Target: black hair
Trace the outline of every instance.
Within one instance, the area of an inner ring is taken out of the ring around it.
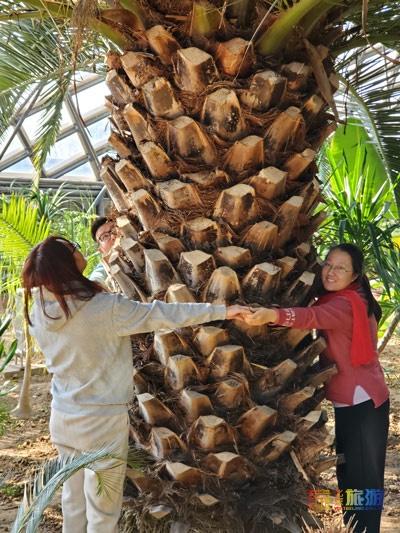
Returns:
[[[378,302],[373,296],[369,280],[364,271],[364,255],[361,249],[352,243],[341,243],[330,248],[328,254],[335,250],[339,250],[348,254],[351,260],[354,274],[358,274],[355,281],[359,281],[367,301],[368,311],[368,316],[374,315],[378,323],[382,316],[382,310]]]
[[[105,216],[99,216],[92,222],[91,227],[91,234],[92,238],[96,243],[96,234],[98,230],[100,227],[108,222],[112,222],[113,221]]]

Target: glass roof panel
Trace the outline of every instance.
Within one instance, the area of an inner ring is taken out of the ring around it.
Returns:
[[[24,153],[25,149],[19,138],[15,135],[6,149],[5,148],[8,144],[14,131],[13,128],[9,128],[5,134],[3,144],[3,148],[0,147],[0,154],[1,163],[4,163],[7,159],[19,156]],[[4,148],[5,150],[3,155]]]
[[[105,106],[105,95],[109,93],[103,77],[95,74],[85,73],[77,73],[75,81],[65,99],[62,109],[60,136],[47,158],[41,178],[51,179],[92,181],[99,180],[98,171],[100,160],[104,153],[110,150],[108,140],[110,129],[108,118],[108,112]],[[11,176],[16,178],[33,179],[37,177],[31,159],[25,155],[31,153],[40,124],[46,117],[39,97],[35,104],[33,109],[26,109],[27,117],[22,116],[23,110],[13,118],[14,123],[19,125],[14,128],[10,128],[0,144],[0,185],[3,177],[7,179]],[[7,145],[12,135],[15,136],[8,147]],[[45,86],[40,94],[46,94]],[[79,120],[80,115],[84,121]]]
[[[102,147],[107,143],[110,135],[110,123],[108,117],[103,119],[88,126],[87,131],[88,129],[88,134],[92,144],[95,148]]]
[[[90,116],[94,115],[100,111],[104,111],[105,107],[104,104],[105,96],[107,89],[104,82],[80,91],[77,96],[78,100],[79,111],[81,115],[84,119]],[[76,100],[76,96],[72,94],[72,98],[75,104]]]
[[[31,142],[34,142],[37,136],[38,130],[40,124],[45,118],[45,111],[38,111],[26,117],[23,123],[22,127],[23,131]]]
[[[95,174],[89,162],[86,163],[74,169],[69,170],[68,174],[64,176],[64,180],[66,178],[73,180],[81,180],[85,181],[90,180],[95,178]]]
[[[85,153],[82,145],[80,142],[78,134],[76,133],[56,142],[53,148],[51,149],[44,166],[46,172],[51,171],[64,166],[68,160],[75,162],[84,156]]]
[[[61,132],[62,131],[64,131],[72,126],[73,126],[73,120],[65,104],[63,104],[62,109]]]
[[[13,174],[16,177],[20,176],[25,178],[27,175],[32,173],[34,175],[35,173],[33,165],[29,157],[27,157],[22,160],[7,168],[5,173],[8,177],[12,177]]]

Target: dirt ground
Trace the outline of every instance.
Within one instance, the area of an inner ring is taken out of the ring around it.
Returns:
[[[32,418],[24,419],[1,417],[1,411],[12,409],[17,405],[22,379],[21,372],[14,380],[18,388],[7,396],[0,398],[0,461],[0,533],[10,532],[23,491],[23,483],[42,462],[55,456],[55,451],[49,440],[48,425],[50,398],[49,388],[50,376],[44,373],[32,375],[31,388],[31,405],[35,413]],[[386,485],[381,533],[400,533],[400,337],[392,339],[380,358],[386,374],[391,393],[391,404],[390,427],[385,479]],[[58,496],[47,511],[39,533],[61,533],[61,519],[60,500]],[[321,476],[321,488],[336,488],[335,472],[331,468]],[[341,513],[337,511],[329,510],[319,516],[326,526],[333,520],[337,522]],[[326,405],[331,418],[332,410],[328,404]]]

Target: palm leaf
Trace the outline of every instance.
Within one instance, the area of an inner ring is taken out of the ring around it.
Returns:
[[[6,350],[4,340],[0,340],[0,360],[3,360],[0,364],[0,373],[2,372],[14,356],[15,352],[17,348],[17,340],[13,340]],[[2,319],[0,316],[0,338],[2,337],[10,325],[12,319],[11,315]],[[0,390],[2,390],[2,386]]]
[[[338,66],[341,74],[343,83],[337,101],[339,111],[343,117],[353,116],[360,121],[367,130],[372,141],[380,154],[388,176],[394,182],[400,171],[400,155],[398,149],[399,138],[398,109],[398,104],[400,97],[400,87],[398,82],[400,67],[384,60],[370,51],[361,50],[354,55],[343,57]],[[397,204],[400,205],[400,191],[396,191]]]
[[[387,298],[392,301],[391,312],[400,310],[400,250],[398,246],[393,244],[391,236],[392,232],[381,233],[371,226],[369,230],[372,248],[373,249],[372,262],[374,270],[382,281]]]
[[[398,30],[400,21],[400,5],[399,1],[383,2],[380,0],[368,0],[368,13],[366,21],[366,32],[368,37],[368,41],[372,44],[380,43],[386,47],[396,49],[400,43]],[[347,21],[346,29],[342,36],[343,37],[332,47],[337,56],[346,51],[354,51],[367,45],[366,37],[362,23],[362,12],[365,7],[363,2],[359,0],[351,0],[345,3],[341,2],[340,4],[344,11],[338,10],[338,19]]]
[[[389,298],[391,297],[391,288],[395,295],[398,290],[399,283],[393,263],[390,259],[396,256],[398,262],[398,248],[394,242],[392,236],[400,227],[400,223],[397,216],[393,216],[391,209],[393,198],[393,190],[399,182],[397,180],[392,187],[385,181],[381,182],[376,165],[376,154],[372,151],[367,151],[362,144],[358,144],[354,153],[351,144],[343,143],[340,161],[338,153],[326,148],[324,152],[324,163],[321,167],[325,173],[321,176],[324,183],[324,193],[328,216],[320,228],[318,240],[320,244],[322,254],[332,243],[347,241],[354,242],[363,250],[366,260],[366,268],[371,278],[375,280],[379,278]],[[329,163],[330,170],[328,174],[326,163]],[[393,313],[394,299],[390,306]]]
[[[64,97],[70,86],[76,71],[97,72],[105,72],[99,59],[104,53],[106,48],[101,38],[95,39],[91,48],[82,48],[77,57],[73,59],[73,47],[67,30],[51,19],[39,20],[25,20],[0,24],[0,141],[4,137],[15,116],[28,113],[38,99],[45,102],[38,130],[32,134],[37,140],[33,151],[35,168],[39,171],[43,166],[50,151],[56,140],[60,130]]]
[[[41,468],[25,486],[23,500],[20,505],[11,533],[19,533],[23,531],[27,533],[34,533],[38,529],[45,511],[58,489],[74,474],[81,469],[85,468],[95,471],[98,479],[98,493],[108,493],[114,489],[114,480],[112,471],[105,473],[96,472],[96,464],[100,461],[115,460],[126,463],[132,468],[138,470],[149,462],[149,458],[145,451],[134,448],[129,450],[127,459],[121,458],[116,451],[116,447],[111,445],[91,453],[84,454],[77,457],[72,455],[62,459],[58,458],[45,462]]]
[[[15,339],[6,347],[5,341],[1,338],[10,326],[12,318],[13,317],[9,316],[4,318],[0,318],[0,374],[4,370],[14,357],[17,347],[17,340]],[[17,386],[16,384],[10,387],[9,386],[10,381],[4,381],[0,386],[0,397],[4,396],[8,394],[14,390]],[[0,434],[2,434],[1,430]]]
[[[32,206],[23,196],[17,196],[13,194],[8,198],[3,195],[0,206],[0,254],[2,273],[2,278],[0,286],[0,291],[9,290],[18,286],[20,282],[20,273],[23,262],[26,258],[32,247],[47,237],[50,229],[50,222],[43,217],[39,221],[37,214],[37,207]]]
[[[34,203],[34,204],[39,209],[37,215],[39,220],[43,217],[48,220],[52,221],[67,211],[73,210],[79,211],[79,205],[70,198],[72,191],[65,191],[64,187],[66,183],[62,183],[56,190],[52,189],[43,190],[36,187],[27,191],[27,198]]]

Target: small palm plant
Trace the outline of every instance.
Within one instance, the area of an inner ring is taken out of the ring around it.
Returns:
[[[91,271],[98,260],[98,255],[90,236],[90,223],[95,215],[92,209],[84,210],[75,202],[71,202],[69,191],[64,191],[62,185],[54,191],[50,190],[43,190],[36,188],[23,190],[2,196],[0,203],[0,260],[1,266],[0,293],[7,294],[11,308],[13,303],[16,289],[20,286],[20,274],[23,263],[32,247],[47,237],[51,230],[53,234],[59,234],[78,242],[82,245],[82,251],[88,259],[87,274]]]
[[[7,293],[9,297],[13,296],[20,283],[20,273],[23,262],[33,246],[48,236],[50,227],[50,221],[44,217],[38,218],[38,208],[32,204],[23,196],[12,194],[8,197],[3,194],[0,205],[0,247],[1,277],[0,292]]]
[[[329,245],[334,242],[346,240],[350,240],[359,246],[366,254],[368,265],[372,265],[372,258],[374,254],[371,232],[372,227],[381,229],[381,240],[384,235],[391,235],[400,225],[398,218],[398,210],[395,202],[394,191],[399,182],[399,178],[392,183],[385,174],[385,168],[381,161],[379,153],[375,147],[363,126],[356,120],[344,127],[340,126],[322,155],[329,165],[321,165],[321,177],[324,184],[324,197],[328,211],[328,217],[320,227],[318,232],[324,236],[324,242]]]
[[[386,235],[386,244],[378,245],[373,236],[373,243],[375,251],[374,264],[374,268],[379,278],[383,281],[384,287],[382,293],[381,306],[383,310],[383,319],[386,320],[390,317],[390,323],[381,339],[378,348],[381,353],[396,330],[400,321],[400,277],[399,254],[399,249],[398,245],[393,246],[393,241],[390,235]]]
[[[390,182],[378,150],[365,128],[359,122],[353,120],[345,127],[340,127],[321,156],[320,176],[324,184],[325,209],[328,216],[319,229],[316,239],[320,252],[323,256],[332,243],[345,241],[354,242],[363,250],[366,260],[366,268],[372,280],[380,280],[384,295],[392,300],[391,312],[395,311],[396,294],[399,290],[399,280],[395,266],[398,261],[399,247],[392,236],[400,229],[398,210],[395,199],[395,189],[399,186],[400,176]]]
[[[126,462],[131,469],[139,471],[149,462],[149,457],[144,451],[133,447],[129,449],[127,458],[120,457],[116,452],[115,447],[111,445],[107,447],[100,447],[96,451],[77,456],[71,455],[65,458],[56,458],[45,462],[30,480],[25,484],[24,496],[19,508],[11,533],[35,533],[41,523],[45,510],[60,487],[74,474],[83,468],[93,470],[96,474],[98,481],[98,492],[107,494],[113,490],[113,474],[112,470],[106,473],[99,468],[100,462],[111,460]]]
[[[7,317],[4,319],[0,318],[0,373],[2,372],[14,357],[17,346],[17,339],[13,340],[7,347],[5,341],[2,337],[5,333],[10,325],[11,321],[11,317]],[[3,396],[15,389],[15,386],[10,388],[9,386],[9,382],[5,381],[0,387],[0,396]]]

